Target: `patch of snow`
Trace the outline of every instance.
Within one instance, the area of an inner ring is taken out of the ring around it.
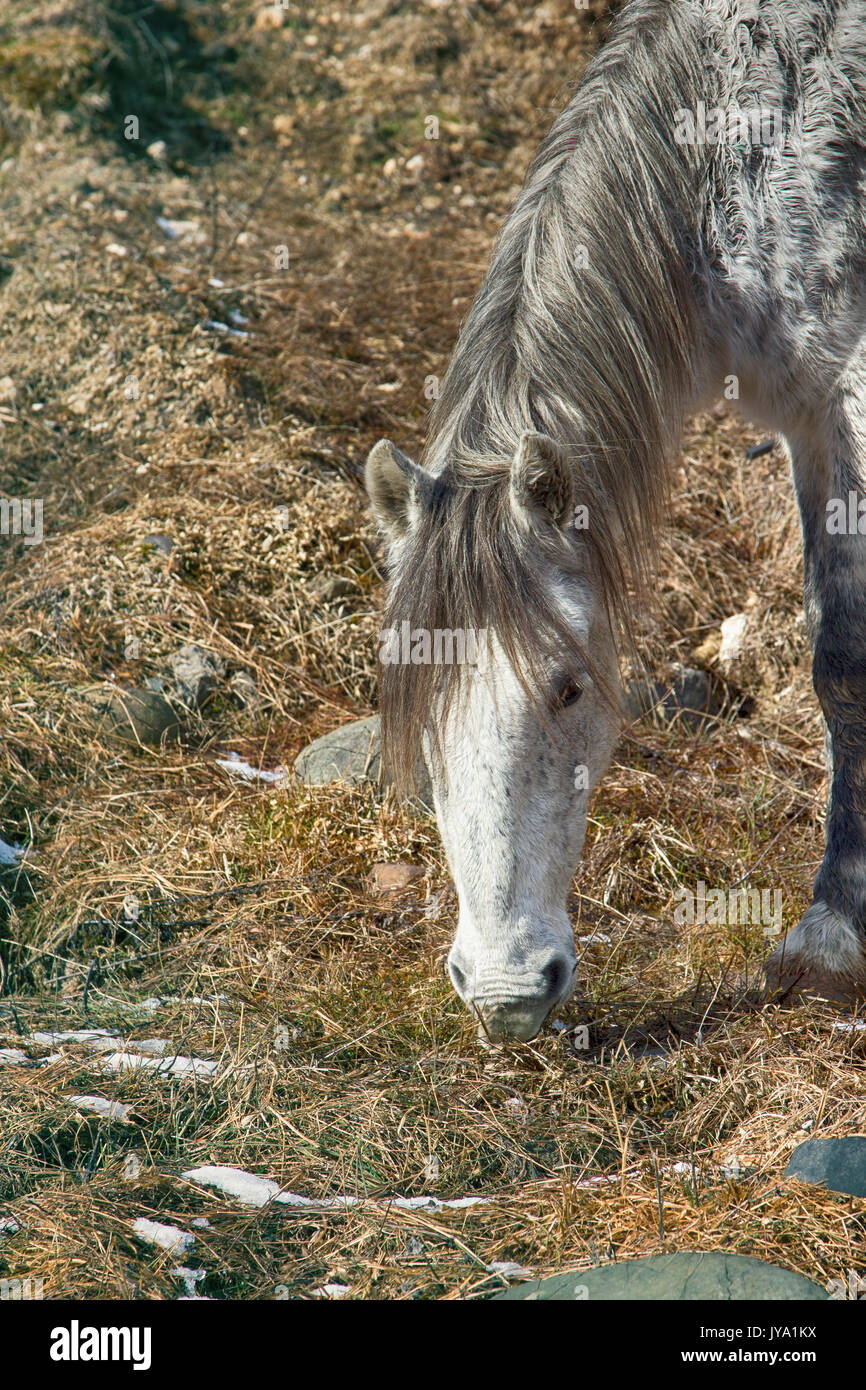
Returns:
[[[229,1001],[229,995],[219,995],[214,997],[190,996],[177,996],[149,997],[134,1006],[138,1009],[153,1013],[172,1004],[211,1005]]]
[[[71,1095],[66,1097],[67,1101],[77,1109],[81,1111],[93,1113],[126,1122],[130,1112],[134,1107],[130,1104],[125,1104],[118,1101],[111,1101],[102,1097],[86,1095]]]
[[[147,1038],[143,1039],[137,1039],[129,1045],[134,1047],[137,1051],[149,1055],[157,1055],[162,1056],[173,1050],[174,1046],[171,1040],[160,1038]]]
[[[20,1224],[14,1217],[0,1217],[0,1239],[17,1233],[20,1229]]]
[[[114,1052],[104,1058],[100,1068],[109,1071],[120,1071],[138,1069],[150,1070],[160,1075],[183,1077],[212,1077],[217,1073],[219,1065],[216,1061],[179,1055],[168,1057],[160,1057],[146,1056],[130,1052]]]
[[[100,1040],[108,1038],[116,1038],[120,1035],[103,1028],[74,1030],[54,1032],[36,1032],[30,1035],[30,1041],[45,1046],[53,1046],[66,1043],[96,1043]]]
[[[488,1272],[510,1278],[533,1279],[533,1272],[517,1263],[509,1261],[495,1261],[486,1266]]]
[[[723,621],[721,625],[721,642],[718,657],[720,663],[727,664],[736,660],[741,656],[748,620],[748,616],[744,611],[731,616]]]
[[[195,1237],[175,1226],[152,1221],[143,1217],[135,1220],[132,1224],[133,1231],[144,1243],[155,1245],[167,1251],[175,1253],[186,1253],[195,1244]]]
[[[529,1118],[529,1108],[524,1099],[519,1096],[514,1096],[507,1098],[504,1102],[504,1107],[512,1113],[519,1123],[526,1124]]]
[[[440,1199],[427,1195],[409,1198],[403,1197],[387,1197],[374,1199],[377,1204],[382,1204],[409,1211],[424,1210],[435,1212],[445,1210],[461,1210],[476,1206],[489,1204],[494,1199],[483,1197],[468,1197],[453,1199]]]
[[[203,327],[208,331],[224,334],[244,339],[248,339],[252,336],[250,332],[234,327],[232,327],[220,321],[212,320],[206,320]]]
[[[175,240],[181,240],[199,232],[199,225],[196,221],[188,220],[174,220],[160,216],[156,217],[156,224],[168,239]]]
[[[174,1045],[170,1040],[158,1038],[132,1039],[123,1041],[118,1049],[118,1039],[116,1035],[109,1038],[99,1040],[93,1044],[95,1050],[102,1051],[133,1050],[141,1054],[162,1056],[174,1050]]]
[[[30,1060],[25,1053],[17,1048],[0,1048],[0,1065],[25,1063]]]
[[[272,771],[252,767],[250,763],[235,752],[229,751],[224,758],[216,758],[216,765],[233,775],[238,776],[247,781],[258,780],[284,787],[289,782],[289,773],[287,768],[281,765]]]
[[[342,1194],[328,1197],[312,1198],[282,1190],[277,1182],[232,1167],[216,1165],[205,1165],[180,1174],[185,1180],[216,1188],[246,1205],[261,1207],[274,1202],[294,1207],[315,1209],[354,1208],[366,1204],[384,1205],[410,1211],[423,1210],[435,1212],[447,1209],[458,1210],[489,1203],[493,1199],[481,1197],[470,1197],[454,1199],[440,1199],[433,1196],[362,1198]]]
[[[246,1205],[257,1207],[262,1207],[279,1197],[281,1190],[279,1184],[272,1180],[226,1166],[214,1165],[206,1165],[183,1172],[181,1176],[186,1180],[208,1186],[212,1186]]]
[[[719,1166],[717,1171],[723,1177],[729,1179],[736,1180],[743,1176],[746,1170],[740,1163],[738,1158],[735,1155],[730,1162]]]
[[[196,1291],[196,1285],[206,1277],[206,1270],[182,1266],[172,1269],[172,1274],[183,1282],[185,1292],[179,1301],[210,1301],[202,1298]]]
[[[351,1292],[351,1287],[337,1282],[327,1283],[320,1287],[313,1290],[314,1296],[334,1300],[343,1298]]]
[[[0,865],[6,866],[17,865],[25,853],[24,848],[16,845],[10,845],[0,837]]]
[[[832,1025],[834,1029],[851,1032],[866,1030],[866,1021],[862,1020],[844,1020],[840,1021],[835,1021]]]
[[[623,1176],[627,1178],[636,1178],[640,1175],[637,1169],[626,1170],[624,1175],[622,1173],[598,1175],[574,1181],[571,1186],[583,1189],[588,1189],[603,1185],[621,1182]]]

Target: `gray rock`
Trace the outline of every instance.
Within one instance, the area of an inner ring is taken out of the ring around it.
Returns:
[[[322,603],[330,603],[358,592],[358,585],[343,576],[322,573],[310,580],[304,587],[306,593],[315,600]]]
[[[237,670],[229,681],[230,690],[242,707],[255,711],[261,704],[261,699],[255,678],[248,672],[244,670]]]
[[[861,1197],[866,1196],[866,1136],[847,1136],[840,1138],[810,1139],[800,1144],[793,1152],[785,1170],[785,1176],[797,1178],[806,1182],[822,1184],[831,1191]]]
[[[639,680],[629,683],[626,693],[628,711],[632,718],[640,718],[650,714],[653,719],[665,724],[680,722],[687,728],[696,729],[723,712],[725,702],[723,694],[705,671],[691,668],[683,668],[672,684]]]
[[[225,673],[225,665],[221,658],[195,643],[185,645],[168,658],[168,664],[180,700],[191,709],[200,709],[216,691]]]
[[[158,693],[145,689],[132,689],[111,695],[101,710],[100,726],[102,731],[130,743],[156,745],[166,742],[176,743],[180,738],[182,730],[177,714],[170,704]]]
[[[146,549],[166,555],[170,555],[174,547],[174,541],[166,535],[161,533],[154,533],[144,538],[141,545]]]
[[[558,1275],[539,1281],[529,1281],[495,1296],[495,1300],[564,1301],[587,1300],[628,1300],[655,1301],[826,1300],[829,1296],[825,1289],[799,1274],[752,1257],[716,1252],[683,1252],[649,1257]]]
[[[341,780],[353,786],[369,781],[384,789],[392,784],[392,778],[382,770],[380,724],[378,715],[346,725],[314,741],[299,754],[294,765],[297,776],[307,785],[322,786]],[[423,758],[416,766],[416,791],[411,803],[426,811],[432,809],[432,794]]]

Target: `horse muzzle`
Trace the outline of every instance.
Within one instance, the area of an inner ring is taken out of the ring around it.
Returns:
[[[535,968],[530,971],[517,973],[487,970],[469,971],[456,946],[451,951],[448,962],[449,974],[457,992],[479,1022],[479,1040],[495,1043],[532,1040],[553,1010],[569,996],[574,984],[577,961],[560,950],[551,951],[543,963],[533,963]]]

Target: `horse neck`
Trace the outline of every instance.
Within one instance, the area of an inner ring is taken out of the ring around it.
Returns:
[[[591,67],[575,99],[558,118],[530,168],[525,185],[502,229],[484,282],[462,330],[432,418],[427,460],[433,471],[465,461],[469,468],[506,466],[524,429],[541,429],[573,451],[576,467],[586,448],[610,454],[609,486],[647,494],[664,475],[664,463],[681,431],[684,415],[700,396],[705,338],[695,290],[701,279],[699,220],[707,151],[674,143],[677,110],[707,96],[705,81],[692,48],[680,32],[646,42],[640,26],[623,24]]]

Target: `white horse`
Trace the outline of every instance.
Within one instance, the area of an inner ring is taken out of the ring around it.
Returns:
[[[391,576],[386,625],[411,640],[392,644],[380,678],[385,752],[398,773],[411,767],[420,744],[428,761],[439,825],[459,896],[459,922],[448,965],[454,985],[491,1038],[530,1038],[573,988],[576,956],[565,900],[583,846],[588,796],[609,762],[620,726],[617,634],[629,621],[630,596],[651,571],[654,538],[684,415],[728,391],[749,418],[782,435],[789,449],[803,527],[806,611],[815,686],[825,717],[832,780],[825,853],[808,910],[767,964],[772,984],[841,998],[866,989],[866,539],[855,522],[866,481],[866,0],[632,0],[540,149],[497,243],[486,279],[462,330],[436,409],[423,465],[382,440],[369,454],[366,485],[387,543]],[[484,664],[432,660],[432,633],[484,634]]]

